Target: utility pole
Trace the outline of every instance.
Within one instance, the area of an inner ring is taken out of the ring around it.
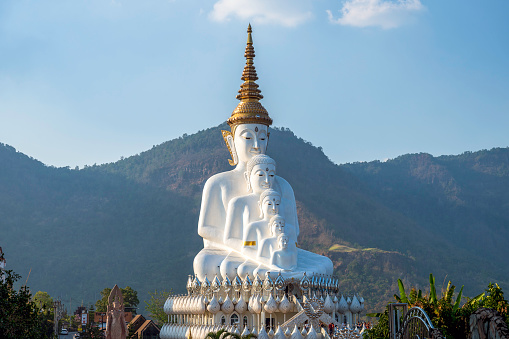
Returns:
[[[54,332],[57,337],[58,335],[58,321],[60,320],[62,311],[62,305],[60,300],[58,298],[57,300],[53,302],[54,314]]]

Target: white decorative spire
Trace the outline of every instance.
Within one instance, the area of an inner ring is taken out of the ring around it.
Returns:
[[[295,324],[293,331],[292,331],[290,339],[303,339],[302,333],[299,331],[297,325]]]

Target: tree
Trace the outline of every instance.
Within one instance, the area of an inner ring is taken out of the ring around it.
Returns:
[[[225,329],[222,329],[216,332],[210,332],[206,335],[205,339],[226,339],[231,333],[226,331]]]
[[[387,307],[383,313],[371,313],[366,315],[369,317],[378,317],[378,323],[370,329],[365,332],[366,333],[364,337],[369,339],[390,338],[389,323],[389,318],[388,309]]]
[[[482,301],[482,307],[488,308],[495,309],[500,313],[503,318],[504,316],[505,322],[509,325],[509,302],[504,299],[504,294],[502,290],[498,284],[490,283],[486,291],[486,297]]]
[[[121,290],[124,300],[124,307],[128,308],[132,308],[133,313],[136,314],[136,308],[139,304],[139,300],[137,296],[137,291],[133,290],[131,287],[127,286]]]
[[[7,339],[30,338],[50,338],[47,332],[46,319],[39,310],[35,303],[31,299],[31,294],[27,286],[22,286],[18,291],[13,288],[14,283],[22,277],[11,270],[4,271],[5,281],[0,278],[0,338]],[[0,253],[0,259],[3,259],[3,255]]]
[[[133,314],[136,314],[136,308],[139,303],[139,300],[137,296],[137,291],[128,286],[124,287],[126,288],[121,288],[122,295],[124,300],[124,308],[131,308]],[[98,300],[95,304],[97,312],[107,312],[108,298],[112,289],[110,288],[104,288],[100,293],[102,298]]]
[[[258,337],[255,334],[241,335],[235,333],[229,332],[224,329],[222,329],[216,332],[209,332],[205,338],[206,339],[249,339]]]
[[[171,291],[159,291],[155,290],[154,292],[148,292],[151,297],[149,301],[144,301],[146,305],[145,310],[150,313],[148,314],[159,327],[163,325],[167,321],[168,317],[165,313],[163,309],[165,303],[167,299],[172,293]]]
[[[53,300],[51,296],[46,292],[39,291],[33,296],[32,300],[41,311],[48,311],[52,310],[53,306]]]
[[[84,339],[88,339],[103,338],[103,331],[96,327],[93,321],[89,321],[85,326],[85,330],[81,333],[80,338]]]

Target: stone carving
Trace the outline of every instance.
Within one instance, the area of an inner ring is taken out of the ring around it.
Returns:
[[[503,318],[498,311],[492,309],[484,308],[478,308],[470,317],[470,339],[509,339],[509,331],[508,327]]]
[[[110,294],[108,299],[107,314],[106,335],[106,339],[125,339],[128,333],[127,327],[125,319],[124,308],[124,302],[122,294],[119,287],[115,285]]]

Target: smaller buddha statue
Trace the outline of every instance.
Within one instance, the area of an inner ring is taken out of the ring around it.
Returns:
[[[276,162],[267,155],[261,154],[253,157],[247,164],[244,175],[246,183],[246,191],[250,194],[234,198],[230,201],[228,205],[224,237],[224,244],[241,253],[243,246],[243,229],[250,223],[259,220],[259,202],[261,194],[266,190],[272,187],[276,171]]]
[[[297,263],[297,255],[296,251],[292,251],[288,249],[289,242],[289,238],[284,232],[278,236],[277,241],[278,245],[278,249],[274,251],[271,256],[271,265],[275,266],[284,270],[291,270],[296,267]]]
[[[270,219],[274,216],[278,214],[281,197],[280,193],[273,189],[268,189],[263,191],[259,199],[258,205],[261,213],[260,216],[263,219],[248,224],[243,236],[243,245],[241,253],[252,258],[256,258],[257,254],[258,245],[262,239],[266,238],[271,236],[270,229]]]
[[[259,246],[256,260],[268,267],[272,266],[272,256],[275,251],[279,248],[278,241],[278,237],[284,233],[286,237],[286,243],[285,248],[289,247],[288,246],[288,242],[289,238],[286,229],[284,219],[281,215],[277,215],[270,219],[271,236],[262,240],[261,241]],[[295,263],[297,259],[297,254],[295,244],[292,248],[294,257],[295,255]]]

